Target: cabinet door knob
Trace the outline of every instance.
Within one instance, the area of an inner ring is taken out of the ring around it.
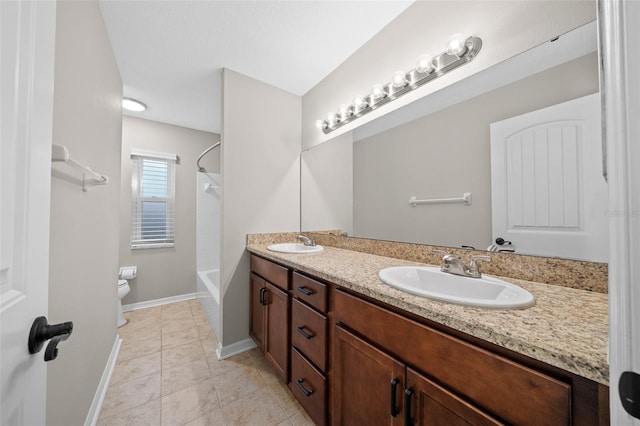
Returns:
[[[304,379],[298,379],[296,382],[297,385],[304,394],[308,397],[312,395],[314,391],[313,390],[309,390],[303,385]]]
[[[405,421],[404,422],[405,426],[412,426],[414,425],[411,414],[411,402],[412,396],[414,392],[413,388],[407,388],[409,389],[405,389],[404,396]]]
[[[391,380],[390,385],[390,413],[392,417],[397,417],[397,416],[400,412],[400,410],[396,403],[396,394],[397,386],[399,383],[399,378],[395,378]]]
[[[315,294],[315,291],[312,290],[307,288],[304,286],[298,286],[297,288],[299,292],[303,293],[304,295],[309,296]]]
[[[267,305],[265,297],[266,288],[264,287],[260,289],[259,297],[259,301],[261,305]]]

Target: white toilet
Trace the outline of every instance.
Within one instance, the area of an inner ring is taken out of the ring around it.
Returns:
[[[117,323],[117,327],[121,327],[127,323],[127,320],[123,316],[122,302],[122,298],[127,295],[130,291],[130,287],[127,280],[119,279],[118,282],[118,306]]]

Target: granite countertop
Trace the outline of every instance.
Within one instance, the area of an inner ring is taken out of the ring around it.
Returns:
[[[573,373],[605,385],[609,385],[608,344],[608,298],[605,294],[503,277],[499,278],[517,285],[531,292],[536,300],[535,306],[525,309],[491,309],[467,307],[415,296],[387,286],[376,276],[379,270],[390,266],[421,265],[413,262],[325,246],[323,251],[312,254],[289,254],[267,251],[267,244],[248,244],[247,249],[251,252],[409,312]]]

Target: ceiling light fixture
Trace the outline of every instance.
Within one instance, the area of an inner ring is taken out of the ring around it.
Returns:
[[[122,101],[122,107],[127,110],[130,111],[135,112],[139,112],[143,111],[147,109],[147,105],[137,100],[130,98],[124,97]]]
[[[316,125],[323,133],[327,134],[382,105],[395,99],[456,68],[473,60],[482,47],[482,40],[477,37],[470,37],[466,39],[460,34],[454,34],[448,39],[446,51],[432,58],[430,55],[423,55],[418,58],[416,68],[406,73],[399,71],[394,73],[391,82],[384,85],[378,84],[374,85],[370,94],[355,97],[349,106],[342,105],[339,113],[329,113],[326,120],[317,120]]]

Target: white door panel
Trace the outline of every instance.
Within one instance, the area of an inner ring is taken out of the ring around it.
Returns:
[[[1,36],[1,95],[0,126],[1,130],[0,165],[0,401],[0,425],[45,425],[46,401],[46,369],[42,353],[30,355],[26,346],[31,325],[35,317],[47,314],[48,292],[49,225],[52,127],[55,23],[55,2],[27,1],[0,1]]]
[[[595,94],[491,124],[492,198],[492,229],[493,239],[500,237],[511,242],[518,253],[554,256],[604,262],[608,260],[607,186],[602,175],[600,101],[599,94]]]

